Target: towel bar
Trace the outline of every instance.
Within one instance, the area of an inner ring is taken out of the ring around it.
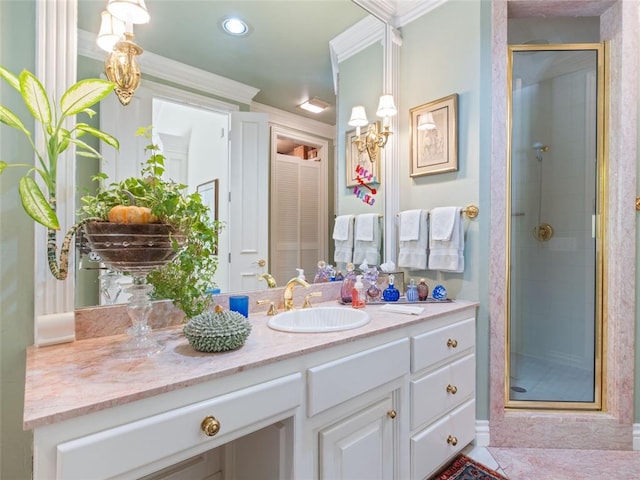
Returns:
[[[471,204],[461,210],[461,213],[467,216],[467,218],[473,219],[477,217],[479,213],[479,208],[476,206]],[[395,216],[399,216],[400,214],[399,213]]]

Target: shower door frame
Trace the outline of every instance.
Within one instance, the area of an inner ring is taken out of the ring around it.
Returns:
[[[606,282],[605,276],[606,252],[606,197],[607,173],[606,142],[608,100],[605,93],[608,75],[606,56],[606,42],[600,43],[529,45],[508,45],[507,74],[507,137],[506,212],[506,256],[507,262],[505,280],[505,339],[504,404],[506,409],[551,410],[584,410],[601,411],[606,409],[604,391],[606,366],[604,364],[607,356],[604,350],[606,331]],[[512,223],[512,150],[513,120],[513,56],[515,52],[528,52],[552,51],[594,51],[596,55],[596,137],[596,168],[595,259],[594,311],[595,317],[594,376],[594,402],[539,401],[541,400],[510,400],[511,356],[511,277],[512,255],[511,235]]]

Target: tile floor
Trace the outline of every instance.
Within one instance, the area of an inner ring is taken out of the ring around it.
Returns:
[[[608,451],[514,448],[482,447],[469,446],[463,453],[480,463],[500,473],[511,480],[595,480],[612,479],[629,480],[640,479],[640,451]]]
[[[511,360],[512,371],[511,376],[511,390],[510,395],[512,400],[549,401],[593,402],[594,376],[592,370],[578,368],[542,358],[536,358],[522,355],[514,354]]]

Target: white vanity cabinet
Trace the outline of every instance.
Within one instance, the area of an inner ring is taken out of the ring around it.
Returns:
[[[28,360],[28,377],[34,386],[29,388],[24,411],[35,412],[46,405],[46,395],[38,393],[41,383],[57,374],[65,384],[57,414],[44,417],[24,416],[34,431],[34,480],[85,480],[118,479],[172,480],[291,479],[295,480],[416,479],[425,479],[475,438],[475,304],[470,301],[426,307],[423,317],[386,313],[370,306],[371,323],[362,328],[333,334],[284,334],[268,329],[265,317],[254,320],[253,338],[244,348],[232,353],[208,356],[191,353],[181,335],[167,331],[167,349],[149,362],[126,363],[116,358],[112,366],[90,359],[96,349],[73,344],[46,352],[32,351]],[[134,377],[156,386],[156,393],[146,395],[130,393],[128,400],[111,399],[100,404],[90,402],[82,414],[74,414],[68,407],[73,398],[99,389],[135,381]],[[80,351],[66,375],[58,367],[44,372],[52,357],[71,356]],[[97,367],[91,384],[81,377],[70,379],[69,371],[86,370],[86,360]],[[170,389],[161,378],[152,377],[160,364],[172,369]],[[131,369],[114,380],[108,374],[119,366]]]
[[[307,379],[308,386],[307,413],[310,417],[334,409],[316,430],[318,446],[316,460],[318,467],[318,478],[324,480],[348,480],[360,478],[395,479],[399,460],[395,454],[398,443],[397,399],[409,369],[410,345],[408,338],[403,338],[327,363],[309,369]]]
[[[474,439],[475,431],[475,314],[460,312],[447,318],[438,327],[412,337],[410,397],[411,409],[411,437],[410,442],[411,478],[417,480],[426,478],[434,473],[450,459]]]

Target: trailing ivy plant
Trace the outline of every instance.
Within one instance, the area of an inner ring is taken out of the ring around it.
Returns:
[[[78,223],[70,228],[63,240],[59,261],[56,257],[57,249],[56,231],[61,228],[56,211],[57,196],[56,187],[57,181],[58,159],[71,145],[75,145],[77,156],[101,158],[101,153],[80,138],[87,134],[93,136],[115,148],[119,148],[119,142],[112,136],[83,122],[72,124],[71,118],[79,114],[87,114],[90,118],[96,113],[90,108],[113,91],[115,83],[100,79],[85,79],[74,84],[62,96],[58,105],[53,103],[40,81],[29,71],[23,70],[18,77],[0,65],[0,76],[19,93],[35,122],[40,124],[39,131],[43,138],[43,148],[39,150],[34,133],[28,129],[20,118],[4,105],[0,105],[0,122],[23,133],[28,139],[37,159],[36,164],[28,163],[26,158],[23,162],[10,163],[0,160],[0,174],[8,167],[27,168],[26,174],[19,180],[18,187],[22,205],[25,211],[33,220],[47,228],[48,232],[47,242],[48,262],[51,272],[56,279],[63,280],[68,276],[68,254],[73,236],[79,227]],[[36,177],[40,178],[42,186],[37,182]]]
[[[203,312],[212,306],[212,298],[205,292],[214,285],[213,278],[218,266],[217,243],[221,224],[212,219],[210,210],[203,202],[199,193],[185,194],[186,185],[163,179],[165,158],[157,145],[151,143],[144,147],[149,156],[142,166],[140,177],[132,177],[99,189],[96,195],[81,197],[82,206],[79,213],[85,219],[98,219],[106,221],[111,208],[120,205],[129,205],[134,202],[135,206],[150,208],[152,214],[157,217],[159,222],[170,225],[185,236],[184,246],[171,262],[147,275],[148,282],[154,286],[154,299],[170,299],[190,318]],[[142,127],[135,133],[152,140],[152,127]],[[94,178],[104,183],[106,175],[100,174]]]

